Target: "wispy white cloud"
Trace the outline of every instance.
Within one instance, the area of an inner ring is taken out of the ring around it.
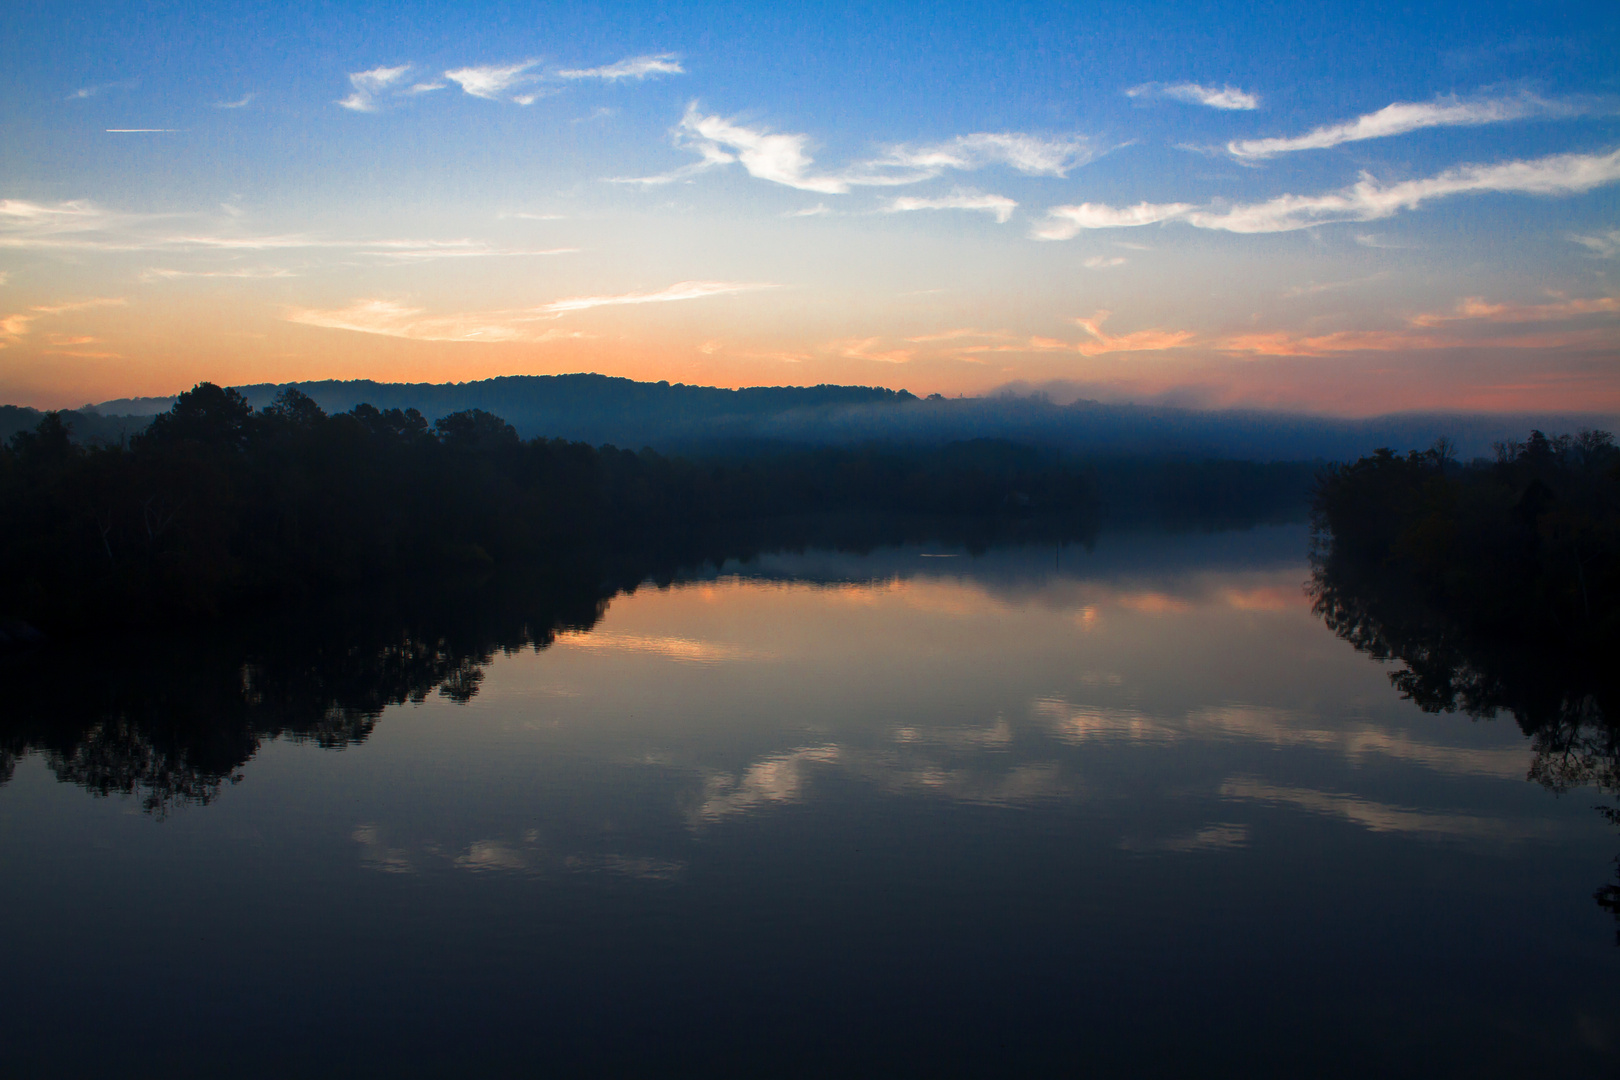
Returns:
[[[1085,332],[1086,337],[1078,342],[1041,336],[1033,336],[1026,339],[1011,339],[1005,334],[971,334],[975,337],[1002,339],[1002,343],[958,346],[955,351],[967,354],[1071,353],[1087,357],[1117,353],[1156,352],[1182,348],[1195,344],[1195,334],[1190,331],[1159,328],[1149,328],[1126,334],[1112,335],[1103,330],[1103,323],[1111,316],[1108,310],[1100,310],[1088,318],[1076,318],[1071,320]]]
[[[1120,352],[1159,351],[1177,348],[1190,344],[1194,337],[1193,332],[1152,328],[1117,336],[1109,335],[1102,330],[1102,324],[1111,315],[1109,311],[1101,310],[1089,318],[1075,318],[1074,322],[1089,335],[1091,341],[1072,346],[1073,350],[1085,355]]]
[[[317,327],[423,341],[508,342],[539,343],[552,340],[583,337],[581,332],[567,332],[555,329],[539,330],[532,325],[538,318],[530,312],[463,313],[433,316],[420,309],[383,299],[363,299],[341,309],[329,310],[302,308],[289,309],[285,315],[286,321]]]
[[[835,212],[824,203],[818,203],[813,206],[788,212],[783,216],[793,218],[824,216]]]
[[[1001,195],[959,192],[940,197],[896,197],[887,208],[889,212],[902,212],[922,210],[959,210],[984,211],[993,214],[998,223],[1006,223],[1018,205],[1016,201]]]
[[[799,189],[828,194],[846,193],[850,188],[849,181],[833,175],[812,175],[811,170],[814,163],[807,151],[809,136],[804,134],[778,133],[759,127],[749,127],[718,116],[701,114],[693,103],[686,111],[677,130],[677,141],[699,153],[703,159],[692,166],[665,175],[672,179],[724,164],[740,163],[749,174],[757,178]],[[655,183],[662,178],[646,178]]]
[[[1185,203],[1155,204],[1143,202],[1134,206],[1115,208],[1104,204],[1084,203],[1076,205],[1054,207],[1049,210],[1047,223],[1037,228],[1033,235],[1038,239],[1058,240],[1069,239],[1086,230],[1140,226],[1176,219],[1195,209],[1194,205]]]
[[[1570,240],[1585,247],[1596,256],[1602,258],[1614,258],[1620,255],[1620,229],[1612,229],[1593,235],[1570,235]]]
[[[1409,242],[1393,239],[1386,235],[1370,233],[1361,233],[1354,236],[1355,243],[1361,246],[1377,250],[1409,250],[1414,248],[1418,245]]]
[[[641,80],[656,75],[686,73],[675,53],[663,53],[626,58],[612,64],[592,68],[560,70],[556,72],[557,77],[565,79],[600,79],[608,81],[627,79]]]
[[[1444,171],[1436,176],[1382,185],[1368,174],[1351,187],[1316,196],[1285,195],[1259,203],[1226,207],[1196,207],[1185,204],[1143,204],[1118,209],[1099,204],[1054,207],[1049,212],[1048,222],[1033,233],[1039,239],[1068,239],[1087,229],[1128,227],[1178,220],[1199,228],[1249,234],[1292,231],[1323,224],[1377,220],[1417,208],[1427,202],[1456,195],[1493,192],[1552,196],[1579,194],[1620,180],[1620,149],[1606,154],[1566,154],[1488,165],[1466,165]]]
[[[151,219],[141,216],[109,212],[86,200],[73,200],[47,204],[18,199],[2,199],[0,203],[0,248],[26,248],[67,247],[98,243],[95,235],[126,229]]]
[[[1324,195],[1303,197],[1286,195],[1265,202],[1223,210],[1196,211],[1186,215],[1190,225],[1244,233],[1290,231],[1322,223],[1375,220],[1420,207],[1423,203],[1456,195],[1487,192],[1549,195],[1577,194],[1620,181],[1620,149],[1606,154],[1567,154],[1488,165],[1466,165],[1444,171],[1436,176],[1384,185],[1367,175],[1349,189]]]
[[[1259,107],[1261,99],[1256,95],[1228,85],[1219,88],[1191,82],[1173,84],[1147,83],[1125,90],[1126,95],[1133,98],[1144,97],[1160,97],[1223,110],[1253,110]]]
[[[539,95],[535,92],[511,94],[516,88],[532,86],[540,78],[531,71],[538,63],[536,59],[514,64],[472,66],[446,71],[443,77],[460,85],[467,94],[488,100],[510,100],[523,105],[532,103]]]
[[[1085,259],[1082,264],[1085,268],[1094,270],[1111,268],[1126,264],[1127,259],[1123,257],[1110,257],[1095,255]]]
[[[840,339],[829,343],[827,347],[844,358],[895,364],[908,363],[913,356],[916,350],[902,349],[880,350],[881,339],[877,337]]]
[[[409,64],[392,67],[382,66],[348,75],[352,90],[349,96],[336,102],[342,107],[359,112],[377,112],[377,98],[399,82],[411,68]]]
[[[298,275],[290,269],[278,267],[259,267],[218,270],[186,270],[153,267],[140,271],[140,280],[147,283],[189,278],[268,279],[294,277]]]
[[[1580,110],[1573,106],[1554,103],[1526,94],[1515,97],[1459,99],[1450,97],[1419,103],[1398,102],[1347,122],[1319,127],[1303,135],[1234,141],[1228,144],[1228,152],[1242,160],[1259,160],[1290,152],[1328,148],[1350,142],[1393,136],[1431,127],[1474,126],[1515,120],[1540,115],[1569,115]]]
[[[331,246],[352,248],[359,254],[396,262],[421,262],[445,259],[507,257],[541,257],[578,253],[580,248],[564,247],[541,249],[501,249],[470,241],[433,242],[429,241],[401,240],[400,241],[340,242]]]
[[[1000,163],[1028,175],[1066,176],[1068,170],[1091,159],[1093,153],[1088,142],[1077,137],[1052,139],[1019,133],[975,133],[928,146],[892,146],[879,156],[837,171],[817,170],[809,149],[811,140],[807,134],[778,132],[701,112],[695,102],[688,107],[675,132],[676,144],[699,154],[702,160],[666,173],[646,177],[614,178],[614,182],[659,185],[684,180],[715,167],[738,163],[753,177],[790,187],[825,194],[844,194],[857,187],[887,187],[908,185],[937,177],[946,170],[968,171]]]
[[[79,100],[85,100],[97,96],[106,90],[115,89],[133,89],[136,85],[136,80],[125,80],[121,81],[96,84],[78,88],[69,94],[66,99],[70,101]]]
[[[1012,336],[1003,331],[983,331],[970,327],[961,327],[933,333],[909,337],[905,340],[912,343],[929,343],[967,339],[988,339],[1007,338]]]
[[[1290,287],[1281,294],[1285,298],[1294,298],[1310,295],[1315,295],[1343,290],[1378,280],[1387,276],[1384,271],[1358,278],[1340,281],[1320,282],[1313,282]]]
[[[1089,162],[1096,155],[1090,141],[1080,137],[1049,138],[1020,133],[974,133],[953,138],[944,142],[918,147],[896,146],[866,167],[921,170],[932,176],[946,169],[969,171],[996,164],[1006,165],[1026,175],[1065,177],[1070,169]]]
[[[566,298],[543,305],[534,310],[542,313],[559,314],[599,307],[681,301],[779,288],[775,283],[762,283],[713,281],[684,281],[654,292],[643,292]]]
[[[255,98],[256,94],[252,92],[248,92],[238,99],[234,101],[217,101],[213,103],[213,107],[223,109],[231,110],[244,108],[252,102]]]
[[[205,228],[176,227],[176,221],[196,222],[202,214],[130,214],[108,211],[84,199],[45,205],[26,200],[0,199],[0,249],[129,252],[133,251],[209,253],[253,252],[307,249],[340,251],[374,259],[403,262],[458,258],[527,257],[575,253],[578,248],[504,249],[469,239],[431,240],[400,238],[334,238],[300,233],[260,234],[238,231],[237,222],[208,221]]]
[[[566,298],[530,308],[437,315],[387,299],[361,299],[342,309],[289,308],[285,319],[300,324],[418,340],[490,342],[539,342],[588,336],[581,331],[539,330],[533,324],[596,307],[673,302],[776,288],[775,284],[710,281],[685,281],[657,291]]]
[[[22,312],[0,317],[0,348],[18,344],[32,329],[32,324],[43,318],[90,309],[118,306],[125,306],[127,302],[124,298],[98,297],[83,300],[33,306]],[[53,344],[77,344],[82,342],[69,342],[61,338],[55,338]]]
[[[1261,356],[1320,357],[1351,353],[1413,353],[1463,348],[1472,349],[1554,350],[1568,347],[1599,348],[1612,347],[1612,329],[1598,326],[1535,329],[1535,324],[1565,320],[1573,316],[1523,309],[1517,312],[1501,311],[1496,318],[1485,317],[1477,320],[1486,323],[1516,323],[1521,328],[1482,336],[1464,322],[1445,313],[1439,316],[1413,316],[1406,328],[1338,331],[1312,334],[1281,330],[1260,331],[1235,334],[1211,340],[1208,346],[1220,352]]]
[[[77,301],[67,301],[54,304],[33,306],[31,310],[42,314],[53,315],[95,308],[127,306],[127,301],[120,297],[96,297]]]
[[[1620,296],[1595,297],[1571,299],[1560,296],[1550,302],[1539,304],[1488,303],[1481,297],[1468,297],[1458,302],[1453,310],[1446,312],[1422,313],[1408,320],[1414,326],[1427,328],[1462,322],[1481,322],[1518,324],[1566,320],[1584,316],[1620,314]]]

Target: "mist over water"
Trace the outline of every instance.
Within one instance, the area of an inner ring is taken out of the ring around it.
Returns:
[[[735,390],[584,375],[508,377],[444,384],[329,380],[238,387],[250,404],[264,409],[289,385],[308,395],[329,413],[343,412],[363,402],[382,408],[415,408],[430,417],[475,407],[503,416],[525,439],[534,435],[706,455],[770,443],[837,445],[875,440],[930,444],[976,438],[1006,439],[1091,455],[1183,455],[1263,461],[1349,460],[1385,445],[1400,451],[1425,448],[1444,437],[1463,458],[1491,455],[1493,444],[1531,430],[1563,431],[1620,426],[1620,416],[1601,412],[1472,412],[1416,411],[1357,417],[1275,409],[1220,408],[1182,399],[1092,400],[1087,387],[1070,383],[1013,383],[987,396],[923,399],[874,386],[762,386]],[[171,409],[175,397],[112,400],[86,408],[77,421],[87,437],[111,438],[145,427],[145,418]],[[15,418],[0,412],[0,436],[34,426],[39,414],[14,408]]]

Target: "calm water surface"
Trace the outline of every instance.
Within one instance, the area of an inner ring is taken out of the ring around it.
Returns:
[[[1105,536],[1092,551],[1022,548],[971,555],[922,547],[774,557],[615,597],[596,626],[498,657],[453,692],[385,708],[365,738],[334,750],[309,739],[268,739],[205,805],[90,795],[41,750],[23,753],[0,793],[0,914],[8,928],[0,1003],[0,1075],[991,1074],[1053,1070],[1128,1075],[1614,1075],[1620,1064],[1620,960],[1614,919],[1592,901],[1620,845],[1590,789],[1558,797],[1525,779],[1533,753],[1512,720],[1424,714],[1390,689],[1386,668],[1353,651],[1311,615],[1304,530],[1285,527],[1207,536]]]

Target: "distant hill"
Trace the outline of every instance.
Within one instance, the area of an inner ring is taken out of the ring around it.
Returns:
[[[100,443],[113,444],[146,428],[151,420],[151,414],[121,415],[101,411],[71,410],[61,414],[71,429],[75,440],[84,443]],[[0,404],[0,442],[8,441],[18,431],[33,430],[39,423],[43,412],[31,408]]]
[[[1063,406],[1037,395],[923,400],[903,390],[847,386],[723,388],[644,382],[592,374],[516,376],[447,384],[328,381],[238,386],[255,407],[267,406],[285,386],[296,386],[329,412],[345,411],[364,401],[382,408],[416,408],[430,419],[476,407],[504,417],[525,437],[544,436],[692,454],[778,443],[834,444],[878,440],[929,444],[978,437],[1001,438],[1099,456],[1177,455],[1255,460],[1352,460],[1383,445],[1399,450],[1426,448],[1441,436],[1451,440],[1459,457],[1487,456],[1496,441],[1524,438],[1528,431],[1573,432],[1588,428],[1620,430],[1620,417],[1608,414],[1395,413],[1361,420],[1254,410],[1204,411],[1178,407],[1100,403],[1083,399]],[[169,409],[173,398],[134,398],[104,402],[75,420],[78,438],[113,438],[144,426],[144,418]],[[37,422],[37,412],[9,407],[0,412],[0,438]]]
[[[270,404],[285,386],[295,386],[330,413],[346,411],[363,402],[382,408],[416,408],[430,419],[475,407],[503,416],[525,437],[540,435],[616,445],[670,447],[722,437],[756,437],[764,420],[790,413],[813,425],[833,412],[853,406],[891,406],[917,400],[910,393],[877,387],[822,385],[810,387],[755,387],[736,390],[662,382],[653,383],[593,374],[511,376],[464,383],[383,383],[367,380],[259,384],[237,387],[257,409]],[[158,414],[171,408],[174,398],[133,398],[105,402],[95,407],[103,414]]]

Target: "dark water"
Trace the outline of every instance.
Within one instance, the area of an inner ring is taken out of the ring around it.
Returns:
[[[1311,612],[1304,530],[1281,527],[1206,536],[1104,536],[1092,551],[1013,547],[979,556],[920,547],[763,558],[613,598],[551,596],[548,618],[379,636],[332,617],[268,646],[128,644],[130,666],[101,654],[9,668],[8,782],[0,789],[0,916],[7,931],[0,994],[0,1075],[1004,1075],[1037,1071],[1106,1075],[1614,1075],[1620,1066],[1620,958],[1614,917],[1594,902],[1620,845],[1590,786],[1558,795],[1526,779],[1536,754],[1512,720],[1423,714]]]

